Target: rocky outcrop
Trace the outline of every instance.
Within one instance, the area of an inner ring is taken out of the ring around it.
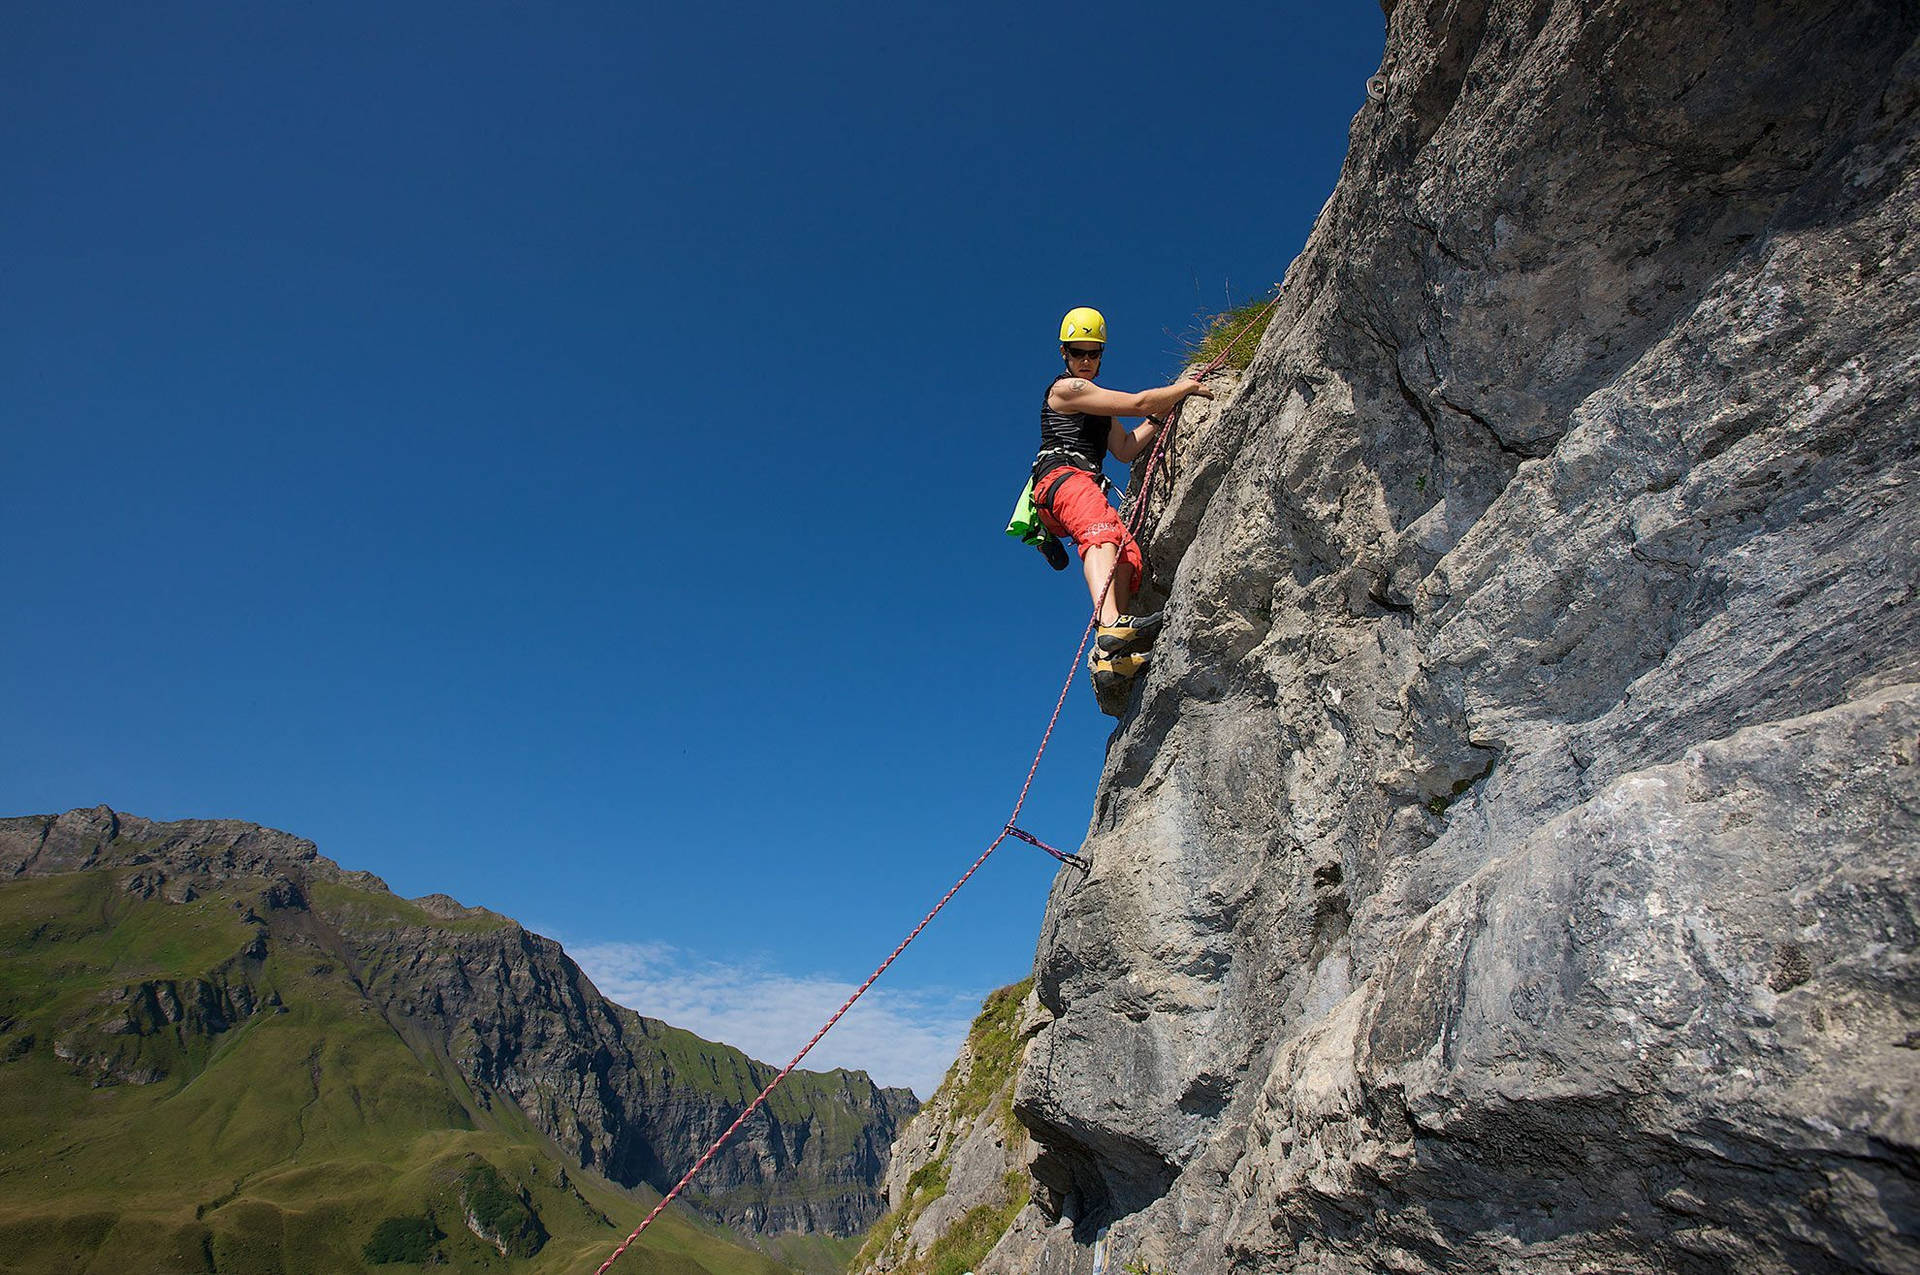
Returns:
[[[54,1055],[103,1083],[154,1084],[169,1074],[165,1057],[189,1054],[195,1041],[213,1038],[249,1018],[257,1009],[277,1004],[277,995],[261,995],[251,982],[248,956],[243,952],[240,958],[200,978],[143,980],[118,987],[97,998],[87,1011],[70,1019],[51,1044]],[[156,1050],[146,1047],[153,1037],[166,1037],[166,1048]]]
[[[503,1257],[530,1258],[540,1250],[549,1238],[523,1189],[517,1192],[508,1188],[493,1165],[482,1163],[464,1173],[459,1182],[458,1198],[464,1224],[478,1238],[490,1245]]]
[[[1920,208],[1920,8],[1877,0],[1753,6],[1402,0],[1389,6],[1383,95],[1354,118],[1348,160],[1242,384],[1181,441],[1153,547],[1171,598],[1157,656],[1112,740],[1085,847],[1091,873],[1062,872],[1048,905],[1035,972],[1042,1025],[1019,1078],[1014,1112],[1036,1140],[1035,1199],[978,1271],[1085,1273],[1103,1228],[1118,1262],[1183,1271],[1920,1270],[1919,1050],[1920,700]]]
[[[775,1073],[737,1051],[607,1002],[557,944],[489,911],[465,908],[443,894],[408,903],[393,896],[375,876],[341,869],[307,841],[238,821],[151,822],[103,808],[0,821],[0,880],[87,872],[113,875],[120,893],[145,901],[227,900],[253,934],[242,950],[200,978],[145,980],[111,991],[69,1017],[52,1045],[58,1057],[107,1081],[150,1084],[205,1055],[210,1040],[262,1008],[279,1008],[278,992],[258,990],[259,971],[270,954],[298,955],[312,969],[343,968],[352,989],[436,1073],[458,1076],[464,1101],[483,1109],[509,1102],[575,1161],[621,1184],[669,1188]],[[917,1107],[909,1091],[879,1088],[863,1072],[796,1073],[695,1182],[689,1201],[719,1220],[748,1231],[857,1234],[881,1212],[879,1186],[896,1129]]]

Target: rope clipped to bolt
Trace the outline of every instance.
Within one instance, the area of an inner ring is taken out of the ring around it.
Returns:
[[[935,918],[1009,836],[1033,845],[1064,863],[1079,867],[1085,875],[1091,867],[1083,858],[1057,850],[1015,826],[1059,720],[1119,564],[1117,555],[1114,569],[1109,572],[1015,802],[1000,831],[961,876],[865,980],[717,1138],[594,1273],[604,1275],[705,1166],[765,1103],[771,1094]],[[1127,535],[1138,536],[1136,522],[1144,521],[1147,491],[1161,453],[1179,420],[1177,407],[1155,443],[1135,497],[1133,513],[1127,523]],[[1193,379],[1202,380],[1222,366],[1240,340],[1271,312],[1283,294],[1277,294]]]
[[[1089,861],[1077,855],[1057,849],[1027,832],[1009,824],[1005,830],[1008,835],[1041,849],[1059,862],[1075,867],[1085,875],[1090,873],[1091,865]]]

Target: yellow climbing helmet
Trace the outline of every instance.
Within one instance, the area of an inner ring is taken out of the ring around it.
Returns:
[[[1107,342],[1106,321],[1100,312],[1089,307],[1078,307],[1069,311],[1063,318],[1060,331],[1060,340],[1062,344],[1073,341],[1097,342],[1103,345]]]

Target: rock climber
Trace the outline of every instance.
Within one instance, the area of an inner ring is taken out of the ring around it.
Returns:
[[[1099,626],[1089,660],[1089,673],[1102,710],[1115,717],[1123,714],[1133,679],[1147,662],[1147,650],[1159,628],[1161,615],[1133,616],[1128,609],[1144,570],[1143,554],[1105,495],[1102,465],[1107,454],[1127,464],[1148,453],[1169,412],[1190,394],[1213,398],[1210,389],[1190,378],[1160,388],[1131,393],[1105,389],[1096,384],[1107,341],[1107,325],[1100,311],[1079,306],[1063,316],[1059,343],[1066,369],[1049,384],[1041,412],[1041,443],[1032,470],[1034,503],[1048,532],[1075,542],[1091,598],[1099,608]],[[1128,430],[1119,417],[1145,418],[1141,425]]]

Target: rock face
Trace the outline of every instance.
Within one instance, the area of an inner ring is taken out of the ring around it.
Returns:
[[[1102,1228],[1119,1263],[1160,1271],[1914,1271],[1920,1267],[1920,469],[1919,6],[1873,0],[1688,5],[1530,0],[1403,0],[1389,6],[1383,98],[1355,116],[1347,163],[1242,384],[1180,440],[1153,547],[1171,602],[1156,658],[1113,738],[1085,846],[1092,873],[1061,873],[1040,935],[1035,991],[1049,1019],[1028,1047],[1013,1110],[1038,1143],[1034,1198],[978,1271],[1087,1273]]]
[[[109,874],[137,898],[173,901],[230,894],[255,933],[246,950],[199,980],[145,981],[124,989],[48,1044],[58,1057],[111,1083],[154,1083],[168,1064],[160,1051],[139,1048],[141,1039],[166,1031],[183,1039],[214,1037],[279,999],[257,994],[250,978],[268,952],[298,953],[316,968],[343,965],[365,1009],[382,1017],[421,1061],[456,1074],[466,1090],[458,1099],[486,1109],[510,1103],[572,1159],[623,1185],[671,1186],[774,1073],[736,1050],[634,1013],[605,1000],[557,944],[495,914],[435,894],[413,903],[394,898],[373,875],[342,870],[308,841],[238,821],[152,822],[102,808],[49,817],[0,819],[0,881],[86,872]],[[896,1129],[918,1107],[910,1091],[878,1088],[863,1072],[796,1073],[691,1187],[691,1204],[743,1231],[857,1234],[882,1211],[879,1187]]]

